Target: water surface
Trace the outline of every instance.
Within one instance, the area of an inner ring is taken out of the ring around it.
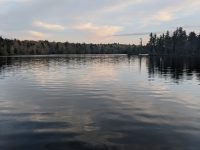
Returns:
[[[12,57],[0,57],[0,150],[89,150],[93,149],[102,150],[112,149],[119,150],[199,150],[200,146],[200,58],[147,57],[144,57],[120,55],[55,55],[51,56],[34,56]]]

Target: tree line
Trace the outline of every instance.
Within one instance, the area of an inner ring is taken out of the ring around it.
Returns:
[[[19,55],[35,55],[58,54],[128,54],[132,55],[135,54],[139,54],[162,55],[200,55],[200,33],[198,36],[195,32],[191,32],[187,35],[186,31],[181,27],[174,31],[171,35],[169,31],[164,34],[158,35],[151,33],[150,36],[149,41],[145,46],[139,45],[128,45],[116,43],[110,44],[96,44],[76,43],[62,42],[64,43],[59,42],[39,41],[32,41],[26,40],[22,41],[15,39],[13,40],[0,37],[0,56]]]
[[[191,32],[187,35],[186,31],[181,27],[178,27],[170,36],[170,32],[168,31],[167,30],[166,34],[162,34],[159,36],[158,36],[155,34],[151,33],[150,36],[149,42],[147,43],[146,47],[149,51],[148,53],[152,55],[200,55],[200,33],[198,36],[195,32]]]
[[[74,43],[64,42],[65,43],[58,42],[40,41],[30,41],[28,40],[22,41],[15,39],[14,40],[6,39],[0,37],[0,56],[19,55],[36,55],[57,54],[125,54],[132,53],[130,54],[135,54],[139,53],[138,46],[134,45],[128,45],[115,43],[111,44],[91,44],[81,43],[83,44],[78,43]]]

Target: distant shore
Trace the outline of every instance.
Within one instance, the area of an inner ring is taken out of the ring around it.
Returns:
[[[27,41],[29,40],[22,41],[15,39],[13,40],[0,37],[0,56],[26,55],[38,55],[61,54],[120,54],[137,55],[146,54],[155,56],[156,55],[177,55],[175,56],[188,55],[193,56],[200,55],[200,33],[198,36],[195,32],[191,32],[187,35],[185,30],[181,27],[172,33],[166,32],[166,34],[157,35],[152,33],[150,35],[149,42],[145,45],[131,45],[121,44],[117,43],[109,44],[94,44],[78,43],[60,42],[38,41]]]

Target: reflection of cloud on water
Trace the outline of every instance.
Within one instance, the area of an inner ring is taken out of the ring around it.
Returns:
[[[161,81],[156,81],[152,82],[151,86],[145,87],[144,85],[144,88],[147,88],[149,92],[150,91],[155,94],[154,97],[162,98],[159,100],[163,101],[167,101],[177,103],[189,108],[189,107],[194,108],[196,107],[198,110],[197,106],[199,106],[200,102],[199,103],[199,98],[197,92],[195,92],[194,88],[192,92],[191,89],[188,87],[192,84],[194,84],[193,81],[186,81],[180,86],[174,83],[175,84],[167,83],[166,84],[165,79],[158,79]],[[156,95],[157,94],[159,95]]]
[[[117,74],[115,69],[113,65],[111,64],[93,64],[90,66],[85,70],[83,70],[83,74],[75,81],[77,84],[95,84],[99,82],[103,82],[117,80]]]
[[[180,125],[184,122],[184,118],[181,117],[182,110],[189,110],[189,107],[194,106],[198,103],[194,96],[185,94],[180,91],[173,92],[173,85],[167,84],[162,81],[158,81],[154,80],[151,85],[145,82],[133,82],[138,89],[143,89],[140,91],[134,91],[134,89],[130,88],[123,84],[119,86],[113,88],[108,91],[104,91],[104,94],[107,92],[110,93],[112,98],[110,99],[102,95],[103,93],[92,92],[102,99],[108,99],[111,103],[108,105],[113,105],[113,108],[118,105],[121,105],[119,107],[124,108],[128,107],[131,109],[141,109],[142,114],[139,112],[130,111],[130,112],[123,111],[120,113],[127,113],[134,116],[136,118],[141,121],[148,122],[168,124],[176,124]],[[38,81],[40,85],[49,87],[56,88],[60,87],[60,90],[70,85],[73,85],[74,90],[77,89],[77,91],[73,91],[77,94],[80,92],[86,92],[85,94],[89,94],[88,92],[91,92],[89,88],[91,87],[96,88],[104,82],[103,86],[114,81],[118,81],[118,68],[114,64],[106,63],[91,63],[86,68],[78,66],[77,70],[68,70],[71,74],[67,74],[67,67],[63,66],[56,67],[56,70],[52,70],[52,67],[48,68],[41,66],[33,71],[34,77]],[[87,91],[83,91],[82,87],[87,87]],[[79,122],[79,125],[82,121],[81,120],[77,121],[74,120],[73,122]],[[168,118],[165,116],[173,116],[172,118]],[[94,84],[97,84],[97,86],[93,87]],[[128,100],[132,97],[132,101]],[[88,118],[88,115],[83,118]],[[54,82],[50,84],[50,81]],[[148,113],[150,115],[144,115]],[[85,129],[87,130],[87,124]],[[76,107],[72,109],[77,109]],[[137,78],[135,75],[134,78]],[[137,79],[133,80],[137,81]],[[169,106],[172,105],[173,107]]]
[[[60,82],[58,81],[65,81],[66,75],[64,72],[63,74],[61,69],[60,68],[59,72],[56,70],[51,69],[51,67],[48,67],[44,65],[41,65],[37,67],[32,67],[31,71],[30,69],[30,74],[32,74],[32,76],[29,76],[38,82],[41,86],[44,85],[44,86],[49,84],[48,83],[54,82],[56,85],[56,81],[59,85]]]
[[[197,120],[199,119],[198,113],[188,107],[193,103],[194,97],[185,97],[188,103],[184,103],[184,95],[193,95],[186,93],[182,93],[182,89],[175,88],[173,84],[171,85],[156,77],[153,81],[149,82],[145,74],[145,70],[140,73],[137,70],[137,58],[135,63],[130,65],[128,69],[123,67],[127,65],[122,63],[114,64],[106,60],[102,62],[90,60],[84,66],[81,60],[73,66],[62,61],[58,63],[57,60],[53,63],[46,65],[41,62],[30,65],[29,69],[22,67],[25,71],[26,79],[7,83],[12,88],[3,96],[9,100],[10,99],[16,102],[1,105],[20,109],[17,115],[14,110],[5,112],[5,118],[13,122],[2,122],[4,131],[11,133],[8,140],[20,139],[17,144],[24,144],[23,138],[25,137],[28,144],[34,142],[37,144],[38,140],[44,139],[48,142],[53,140],[56,142],[64,139],[67,143],[67,139],[76,141],[85,141],[85,143],[100,144],[119,144],[134,144],[140,148],[142,144],[145,145],[147,140],[153,145],[157,145],[161,142],[165,147],[176,140],[179,142],[188,141],[178,137],[194,138],[192,131],[199,130],[199,124]],[[186,131],[191,134],[183,135],[178,131]],[[147,63],[143,60],[141,66]],[[11,123],[13,128],[8,128]],[[24,81],[23,85],[18,83]],[[23,134],[16,134],[14,131]],[[27,114],[22,115],[23,111]],[[183,86],[185,89],[186,85]],[[24,105],[19,104],[20,102]]]
[[[101,82],[107,82],[116,81],[117,79],[117,74],[116,69],[113,64],[109,64],[103,63],[102,64],[98,63],[93,63],[87,67],[83,68],[79,66],[76,66],[72,68],[62,65],[63,66],[58,66],[54,68],[50,67],[46,67],[45,65],[41,65],[37,67],[33,67],[33,69],[31,69],[29,73],[31,74],[31,80],[35,80],[39,85],[40,86],[48,88],[62,88],[66,87],[71,86],[79,88],[83,86],[87,86],[90,84],[97,84]]]

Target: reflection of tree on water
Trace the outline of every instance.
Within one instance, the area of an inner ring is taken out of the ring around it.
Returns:
[[[13,72],[19,74],[12,79],[17,79],[22,73],[22,77],[26,76],[30,80],[10,80],[13,82],[3,82],[8,85],[8,89],[1,85],[0,95],[2,100],[6,99],[6,105],[1,105],[2,109],[9,110],[4,112],[0,118],[3,134],[0,134],[0,139],[4,139],[0,144],[1,149],[5,150],[16,149],[22,150],[33,149],[41,150],[46,149],[67,149],[71,150],[76,149],[83,149],[88,150],[97,149],[99,150],[114,149],[118,150],[123,149],[136,149],[147,150],[152,149],[156,150],[161,149],[181,149],[185,150],[192,149],[196,150],[200,147],[198,121],[199,119],[198,112],[191,110],[187,103],[179,103],[178,98],[168,93],[160,94],[164,90],[145,87],[141,84],[141,80],[145,80],[146,76],[137,77],[137,75],[146,74],[147,70],[142,67],[148,65],[150,74],[166,74],[170,75],[176,72],[187,73],[189,77],[194,71],[198,72],[199,63],[194,60],[165,58],[140,56],[129,57],[123,56],[98,56],[92,55],[84,56],[79,55],[67,57],[52,56],[26,57],[0,58],[0,77],[2,73]],[[116,70],[116,74],[120,81],[111,81],[113,76],[105,71],[111,72],[117,68],[121,70]],[[69,75],[61,69],[68,69]],[[175,98],[172,102],[165,98]],[[80,72],[75,69],[85,70],[87,72]],[[139,66],[141,73],[136,72]],[[88,82],[96,80],[100,82]],[[86,66],[91,66],[88,70]],[[121,77],[125,74],[127,76]],[[8,90],[6,94],[3,93]]]
[[[66,65],[86,65],[92,63],[96,64],[97,63],[110,64],[108,63],[114,64],[118,64],[124,62],[128,62],[130,65],[131,61],[133,65],[134,64],[136,60],[139,64],[139,67],[141,70],[142,64],[146,64],[148,68],[149,76],[151,78],[155,75],[161,75],[161,76],[166,78],[170,77],[176,81],[182,80],[183,78],[187,79],[191,79],[194,74],[200,81],[200,57],[183,57],[167,56],[159,57],[153,56],[155,57],[139,56],[141,57],[135,56],[130,56],[126,57],[123,55],[64,55],[58,56],[60,55],[56,55],[54,56],[43,56],[15,57],[0,57],[0,75],[3,75],[5,71],[7,72],[16,70],[22,67],[27,67],[31,69],[33,65],[38,67],[42,65],[48,68],[52,66],[58,65],[63,63]]]
[[[0,75],[3,75],[4,76],[5,69],[9,67],[7,66],[11,66],[13,61],[12,59],[14,58],[6,57],[1,57],[0,60]]]
[[[123,57],[126,55],[48,55],[34,56],[28,55],[30,56],[14,57],[0,57],[0,75],[4,73],[6,69],[7,73],[10,69],[10,71],[16,70],[23,67],[27,67],[31,69],[33,65],[38,67],[42,65],[48,67],[48,69],[51,65],[53,66],[58,65],[63,63],[66,65],[85,65],[89,63],[95,63],[93,64],[100,63],[108,63],[117,64],[121,62],[123,62],[127,60],[127,57]]]
[[[192,78],[194,74],[195,74],[198,79],[200,80],[200,58],[198,57],[179,57],[169,56],[165,56],[163,57],[149,57],[148,65],[148,69],[150,77],[154,76],[155,74],[159,74],[163,76],[164,77],[171,77],[171,78],[176,80],[177,81],[183,79],[185,75],[188,79]]]

